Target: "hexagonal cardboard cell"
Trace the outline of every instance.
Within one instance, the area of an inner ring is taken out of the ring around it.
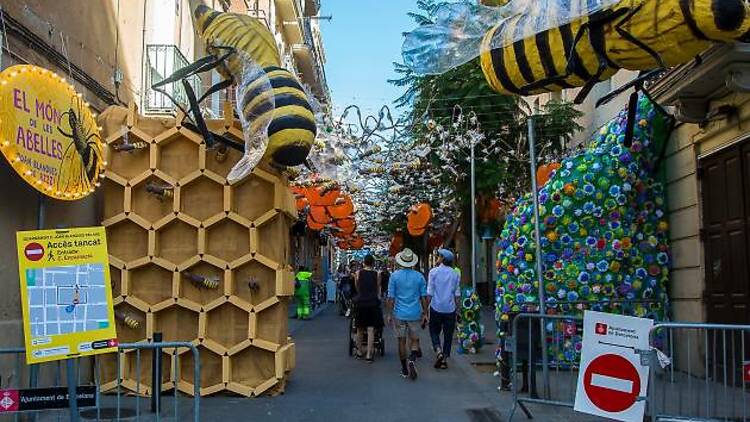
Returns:
[[[272,219],[266,222],[256,229],[258,233],[258,253],[278,263],[287,264],[291,264],[290,241],[290,225],[286,217],[282,214],[278,214]]]
[[[212,216],[223,212],[223,185],[205,176],[201,176],[180,188],[180,211],[199,220],[205,220]]]
[[[106,178],[101,181],[101,189],[103,193],[103,199],[102,219],[106,220],[124,212],[125,191],[124,187],[108,178]]]
[[[255,388],[267,381],[275,378],[275,353],[252,346],[251,346],[230,357],[230,382],[235,382],[253,388]]]
[[[107,170],[115,173],[129,180],[149,169],[150,163],[149,148],[137,149],[129,152],[121,151],[115,151],[112,145],[118,145],[125,141],[124,137],[110,145],[109,149],[110,153],[109,166]],[[146,142],[135,134],[135,133],[129,132],[127,136],[127,143]]]
[[[178,305],[174,305],[170,307],[154,313],[154,327],[153,329],[155,333],[162,332],[164,342],[192,341],[198,338],[199,321],[198,323],[199,314]]]
[[[128,262],[148,255],[148,231],[130,220],[124,220],[106,228],[106,232],[108,241],[108,249],[110,254],[123,261]]]
[[[124,366],[127,371],[128,378],[134,381],[141,386],[140,394],[144,395],[149,394],[152,386],[152,372],[153,350],[144,349],[131,350],[124,354],[125,358]],[[162,391],[169,389],[169,385],[163,385],[171,381],[172,354],[161,352],[161,385]],[[139,394],[138,390],[133,392]]]
[[[158,229],[155,236],[155,255],[165,259],[177,265],[179,265],[187,260],[191,257],[197,255],[198,249],[198,229],[180,220],[173,220],[173,221]]]
[[[153,224],[165,216],[173,213],[174,204],[173,203],[174,188],[171,184],[155,175],[152,175],[131,188],[131,211],[146,219]],[[153,192],[161,189],[168,193],[163,195]]]
[[[227,148],[226,153],[222,154],[218,153],[217,149],[206,150],[206,169],[223,177],[226,177],[229,173],[231,169],[242,157],[242,153],[232,148]]]
[[[230,303],[226,303],[208,312],[206,316],[207,324],[207,337],[228,349],[235,346],[248,338],[249,328],[249,313]]]
[[[288,332],[288,302],[285,300],[261,311],[256,314],[256,325],[255,338],[261,339],[279,345],[286,343]]]
[[[123,275],[122,271],[118,268],[114,266],[110,265],[109,267],[110,275],[110,282],[112,293],[113,298],[120,296],[125,295],[123,288],[123,283],[122,281]]]
[[[197,264],[192,266],[180,274],[180,282],[179,297],[183,298],[204,306],[219,298],[224,296],[224,270],[208,263],[203,260]],[[201,277],[218,283],[217,288],[212,288],[188,277],[187,273]]]
[[[220,222],[211,226],[206,229],[206,253],[228,262],[231,262],[250,253],[250,230],[247,228],[229,219],[225,219]]]
[[[223,384],[222,357],[202,346],[198,346],[199,357],[201,366],[200,375],[200,388],[207,388],[219,384]],[[184,382],[194,385],[195,381],[194,372],[194,357],[192,351],[188,351],[178,355],[179,360],[178,364],[179,368],[179,379]]]
[[[270,210],[274,209],[274,193],[275,189],[273,183],[252,174],[239,184],[232,187],[232,193],[231,210],[244,217],[250,220],[254,220],[261,216]]]
[[[176,135],[173,139],[157,144],[158,156],[157,167],[176,180],[178,180],[191,173],[199,169],[199,145],[195,142],[182,135]]]
[[[257,261],[252,261],[241,266],[233,271],[232,288],[232,294],[253,305],[257,305],[275,295],[276,275],[275,270],[271,269]]]
[[[152,306],[162,302],[172,297],[172,286],[173,272],[167,270],[154,264],[148,264],[144,266],[129,270],[129,294],[139,299]]]
[[[123,343],[134,343],[147,340],[147,333],[146,314],[128,303],[121,303],[115,306],[115,317],[118,342]]]
[[[107,353],[94,356],[96,361],[94,370],[98,372],[99,383],[103,393],[109,391],[116,389],[117,373],[117,367],[118,359],[121,363],[124,359],[120,359],[121,353],[118,352],[114,353]],[[123,370],[121,365],[120,376],[123,377]],[[113,385],[106,386],[109,382]]]

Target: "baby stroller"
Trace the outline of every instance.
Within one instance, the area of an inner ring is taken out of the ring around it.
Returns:
[[[352,309],[351,315],[349,319],[348,344],[348,352],[349,356],[353,356],[357,347],[357,333],[355,317],[356,319],[356,309]],[[381,357],[385,355],[385,341],[383,335],[383,327],[375,328],[374,352],[380,355]]]

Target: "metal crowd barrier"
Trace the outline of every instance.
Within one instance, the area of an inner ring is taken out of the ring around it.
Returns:
[[[651,365],[647,407],[647,414],[652,421],[737,421],[750,422],[750,367],[750,325],[668,322],[654,324],[649,337],[650,350],[641,352]],[[582,337],[582,318],[557,315],[519,314],[511,322],[512,331],[506,340],[506,348],[511,352],[510,379],[513,402],[507,421],[511,421],[519,407],[530,420],[533,416],[526,403],[572,408],[574,406],[580,354],[576,347]],[[659,359],[657,350],[670,360]],[[519,369],[526,374],[518,376]]]
[[[173,420],[187,420],[200,421],[200,377],[201,367],[198,347],[188,342],[152,342],[148,343],[123,343],[119,345],[114,365],[114,380],[105,386],[100,379],[103,369],[102,360],[112,355],[98,355],[92,359],[87,357],[75,359],[75,365],[65,365],[60,361],[29,366],[25,365],[25,348],[0,348],[0,390],[39,388],[39,377],[46,388],[66,386],[66,381],[74,383],[76,387],[95,386],[95,405],[89,408],[77,409],[74,401],[69,408],[6,413],[0,412],[0,421],[43,420],[69,421],[92,420],[130,420],[159,421],[164,417]],[[180,379],[181,361],[186,356],[192,356],[193,397],[182,397],[177,384]],[[131,362],[129,385],[124,385],[125,377],[122,364],[124,354],[134,356]],[[166,350],[171,358],[170,369],[162,366],[162,350]],[[150,351],[150,367],[145,366],[142,353],[145,349]],[[150,377],[152,386],[156,380],[160,388],[147,388],[142,380]],[[166,370],[170,371],[169,382],[163,382],[162,372]],[[171,386],[169,394],[162,394],[161,390]],[[192,401],[192,406],[181,406],[181,402]],[[74,377],[65,372],[71,369],[75,368]],[[177,353],[186,349],[190,353]]]
[[[679,420],[702,421],[750,421],[750,383],[743,372],[743,365],[750,365],[750,325],[735,325],[673,322],[656,324],[650,332],[650,343],[652,347],[648,412],[655,421],[675,421]],[[670,357],[671,362],[660,364],[653,348],[657,348]]]
[[[513,399],[513,405],[507,420],[511,421],[517,409],[521,409],[530,420],[533,416],[526,404],[528,403],[572,408],[574,403],[578,373],[578,354],[580,350],[576,351],[576,340],[580,343],[582,324],[582,318],[559,315],[519,314],[511,322],[511,336],[506,339],[511,352],[510,383]],[[537,372],[539,368],[542,373],[541,383],[537,382]],[[546,341],[542,344],[542,328]],[[524,390],[518,387],[519,381],[523,384]],[[518,373],[519,367],[522,373],[520,377]],[[548,353],[545,360],[543,353]]]

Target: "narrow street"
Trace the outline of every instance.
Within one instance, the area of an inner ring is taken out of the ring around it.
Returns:
[[[310,321],[291,320],[290,329],[297,345],[297,364],[284,395],[278,397],[253,399],[217,397],[204,399],[202,415],[206,420],[222,420],[220,415],[233,416],[242,415],[244,420],[305,421],[488,421],[496,421],[490,416],[504,414],[503,410],[494,406],[499,404],[494,384],[496,380],[490,372],[478,372],[461,354],[454,358],[448,371],[438,371],[432,368],[433,358],[429,345],[429,335],[425,329],[421,338],[425,357],[418,363],[419,377],[415,382],[399,377],[399,367],[393,334],[386,329],[386,355],[370,365],[347,355],[347,319],[339,316],[332,305]]]

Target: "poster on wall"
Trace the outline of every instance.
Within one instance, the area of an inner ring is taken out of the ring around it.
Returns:
[[[15,65],[0,72],[0,151],[11,166],[26,182],[45,195],[62,200],[78,200],[92,193],[99,184],[106,163],[103,157],[103,147],[95,117],[82,97],[65,78],[43,68],[31,65]]]
[[[17,231],[17,243],[24,333],[27,365],[42,362],[117,351],[117,345],[105,229],[100,227],[57,230]]]

